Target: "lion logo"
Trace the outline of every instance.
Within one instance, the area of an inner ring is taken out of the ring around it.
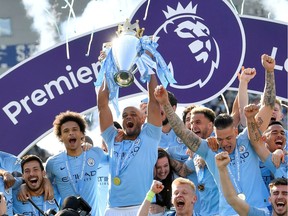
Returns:
[[[196,14],[197,10],[197,5],[193,6],[191,1],[185,8],[179,1],[177,7],[178,8],[174,9],[167,5],[167,11],[163,11],[166,18],[166,21],[158,28],[154,34],[154,36],[159,43],[161,43],[161,39],[163,36],[176,37],[177,40],[181,40],[183,42],[179,47],[185,55],[190,54],[191,59],[190,62],[194,64],[200,64],[203,69],[204,65],[208,72],[206,74],[202,71],[195,71],[191,70],[191,77],[196,77],[196,80],[190,80],[190,83],[182,84],[184,83],[176,84],[172,84],[171,87],[182,89],[192,88],[197,85],[201,88],[210,80],[214,72],[218,67],[220,59],[220,52],[219,47],[216,41],[213,37],[209,29],[205,24],[205,20],[201,17]],[[173,74],[176,76],[178,72],[174,73],[174,62],[169,61],[168,67]],[[176,79],[178,81],[177,76]]]

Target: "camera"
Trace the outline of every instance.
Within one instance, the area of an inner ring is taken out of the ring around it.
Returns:
[[[90,211],[91,211],[91,207],[90,206],[83,198],[79,196],[78,197],[72,196],[68,196],[70,197],[65,198],[62,205],[62,209],[58,212],[57,212],[53,209],[49,209],[45,212],[40,209],[32,200],[33,199],[28,199],[29,202],[44,216],[54,216],[52,215],[61,216],[91,216]],[[18,215],[21,216],[23,215]]]
[[[53,216],[57,214],[57,212],[53,209],[49,209],[45,212],[41,211],[39,211],[42,215],[47,216]],[[13,216],[26,216],[23,214],[16,214]]]
[[[90,206],[83,198],[79,196],[78,197],[72,196],[70,196],[66,198],[65,199],[62,206],[62,210],[61,210],[55,215],[58,216],[63,216],[67,215],[71,216],[75,215],[76,216],[90,216],[91,207]]]
[[[78,203],[79,201],[79,207],[78,205],[77,211],[79,214],[81,216],[91,215],[90,213],[91,209],[90,205],[81,197],[79,197],[81,196],[77,197]]]
[[[43,214],[46,216],[50,216],[55,215],[58,213],[53,209],[49,209]]]

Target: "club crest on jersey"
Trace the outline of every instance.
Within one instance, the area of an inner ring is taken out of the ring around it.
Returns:
[[[88,158],[87,162],[88,166],[94,166],[95,164],[95,160],[92,158]]]
[[[239,152],[241,153],[245,152],[246,148],[244,145],[242,145],[238,147]]]

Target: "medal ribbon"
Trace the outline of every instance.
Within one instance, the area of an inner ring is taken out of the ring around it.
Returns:
[[[205,166],[202,168],[201,168],[197,165],[195,167],[195,168],[197,172],[198,185],[199,184],[203,184],[203,181],[205,173]],[[195,157],[193,161],[196,162],[193,164],[196,164],[197,159],[199,157],[201,157],[199,155],[195,154],[192,156]]]
[[[86,163],[86,153],[88,152],[84,151],[84,154],[82,164],[81,174],[78,181],[79,182],[78,185],[78,190],[77,190],[75,181],[74,180],[72,177],[70,167],[69,165],[68,154],[65,155],[67,155],[66,162],[66,166],[70,183],[75,193],[75,194],[80,196],[81,195],[82,187],[82,180],[84,176],[84,172]]]
[[[237,194],[243,193],[242,192],[242,190],[240,186],[240,156],[237,145],[236,144],[235,153],[236,170],[237,177],[236,175],[237,179],[237,181],[233,174],[231,170],[231,165],[229,164],[227,168],[230,176],[231,177],[234,184],[235,190],[236,188]]]
[[[203,184],[203,181],[205,172],[205,168],[199,168],[198,173],[198,182],[199,184]]]
[[[40,213],[39,210],[38,210],[30,203],[30,204],[32,207],[33,212],[33,216],[41,215],[39,213]],[[45,212],[46,212],[47,208],[46,205],[46,201],[44,200],[42,211]],[[37,215],[37,210],[38,212],[38,213]]]
[[[139,144],[134,143],[140,139],[135,139],[137,140],[134,140],[131,146],[127,152],[123,160],[121,162],[122,154],[124,151],[125,139],[122,143],[121,149],[119,153],[118,151],[118,157],[116,161],[116,164],[115,177],[119,177],[119,174],[125,170],[129,164],[132,159],[133,159],[137,152],[134,154],[132,154],[132,151],[137,145],[140,149],[141,145],[141,141],[139,141]]]

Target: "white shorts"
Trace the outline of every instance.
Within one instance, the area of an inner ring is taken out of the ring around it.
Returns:
[[[123,207],[107,208],[106,207],[105,214],[103,215],[108,216],[136,216],[140,207],[140,205],[136,205],[138,206]]]

